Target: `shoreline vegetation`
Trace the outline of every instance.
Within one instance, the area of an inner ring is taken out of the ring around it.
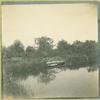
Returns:
[[[35,47],[31,46],[27,46],[25,50],[24,48],[25,48],[23,44],[18,40],[15,40],[13,44],[11,46],[7,47],[3,46],[2,49],[2,53],[3,61],[6,62],[12,61],[13,62],[33,63],[33,65],[36,64],[41,63],[51,62],[55,61],[55,62],[59,61],[63,61],[64,62],[66,66],[88,66],[95,65],[97,62],[97,53],[98,45],[96,41],[91,40],[87,40],[84,42],[79,41],[77,40],[70,44],[65,40],[58,41],[57,46],[54,46],[53,42],[54,42],[51,38],[47,37],[40,37],[35,39]]]
[[[32,75],[37,76],[41,74],[41,81],[44,82],[48,82],[54,79],[55,78],[50,76],[54,75],[56,72],[51,70],[51,69],[58,68],[62,70],[66,70],[68,69],[73,70],[77,70],[80,68],[84,68],[86,67],[88,72],[95,71],[97,68],[97,55],[98,43],[95,41],[91,40],[87,40],[84,42],[79,41],[77,40],[71,44],[64,40],[62,40],[58,42],[56,47],[54,46],[52,38],[46,37],[35,38],[35,43],[36,47],[31,46],[27,46],[26,50],[25,48],[24,50],[24,46],[19,40],[15,40],[13,44],[11,46],[7,47],[2,46],[3,70],[3,80],[4,84],[3,87],[3,91],[4,95],[9,96],[9,95],[18,96],[23,96],[21,95],[27,96],[22,87],[23,86],[18,87],[15,81],[16,81],[16,77],[18,79],[25,79],[29,76],[27,75]],[[17,87],[19,89],[16,89],[17,93],[17,95],[14,89]],[[54,66],[49,66],[48,63],[52,64]],[[60,62],[62,63],[57,63]],[[45,77],[47,78],[44,78]]]

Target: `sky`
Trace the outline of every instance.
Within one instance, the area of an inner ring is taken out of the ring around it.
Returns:
[[[2,8],[2,44],[5,46],[11,46],[9,45],[13,44],[14,40],[19,40],[26,46],[31,45],[29,46],[34,46],[34,39],[42,36],[46,36],[51,38],[55,41],[53,42],[56,43],[61,40],[63,39],[71,43],[76,40],[84,41],[87,40],[98,40],[97,18],[97,14],[96,7],[94,4],[44,4],[38,5],[40,4],[35,4],[33,5],[3,5]]]

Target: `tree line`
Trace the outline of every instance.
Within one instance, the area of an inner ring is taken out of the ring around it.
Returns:
[[[12,59],[10,58],[16,57],[14,58],[19,57],[28,59],[35,58],[39,58],[56,57],[60,57],[64,59],[68,62],[68,61],[72,61],[72,63],[74,59],[75,61],[73,62],[77,63],[80,62],[80,61],[84,63],[85,62],[86,64],[86,62],[90,64],[95,64],[96,62],[98,45],[96,41],[92,40],[87,40],[84,42],[79,41],[77,40],[75,41],[71,44],[66,41],[67,40],[62,40],[58,41],[57,46],[54,45],[54,43],[53,39],[52,39],[48,37],[39,37],[41,38],[36,38],[35,41],[35,47],[33,46],[27,46],[25,49],[24,46],[21,42],[22,41],[17,40],[16,39],[12,45],[8,47],[4,47],[3,45],[2,50],[2,52],[3,58],[7,58]]]

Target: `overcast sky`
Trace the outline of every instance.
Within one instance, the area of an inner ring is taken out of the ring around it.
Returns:
[[[70,43],[71,43],[76,40],[84,41],[87,40],[96,40],[96,42],[98,37],[97,20],[97,15],[96,6],[91,4],[44,4],[38,5],[34,4],[36,5],[12,5],[14,6],[8,5],[3,5],[2,8],[2,41],[3,45],[8,46],[12,44],[14,40],[20,40],[25,46],[30,45],[34,45],[34,38],[40,37],[43,36],[47,36],[51,38],[57,43],[59,40],[64,39]]]

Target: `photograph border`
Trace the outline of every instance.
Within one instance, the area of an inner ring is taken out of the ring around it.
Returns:
[[[0,55],[0,60],[1,58],[0,63],[1,63],[0,66],[0,71],[1,69],[0,74],[1,74],[0,81],[1,85],[0,86],[0,91],[1,89],[0,94],[0,98],[4,99],[3,98],[3,92],[2,94],[3,87],[2,89],[3,85],[3,73],[2,69],[3,71],[2,64],[2,54],[1,56],[2,48],[2,5],[26,5],[41,4],[68,4],[68,3],[72,4],[75,3],[73,4],[78,3],[83,3],[96,4],[97,6],[98,20],[97,19],[98,23],[98,38],[97,36],[98,40],[98,48],[99,46],[98,53],[98,60],[99,74],[98,76],[100,76],[100,31],[99,27],[100,29],[100,4],[99,0],[85,0],[87,1],[83,0],[69,0],[71,1],[67,0],[63,1],[64,0],[60,1],[62,0],[54,0],[56,1],[52,0],[53,1],[47,0],[49,1],[43,0],[35,0],[27,1],[29,0],[24,0],[18,1],[20,0],[16,1],[18,0],[15,1],[11,0],[3,0],[1,1],[0,10],[0,16],[1,14],[0,19],[0,34],[1,32],[0,37],[0,52],[1,50]],[[51,98],[31,98],[34,99],[60,99],[58,100],[63,99],[99,99],[100,95],[100,77],[99,78],[99,96],[97,97],[67,97],[61,98],[57,97]],[[26,99],[32,99],[30,98],[22,98],[20,99],[24,99],[28,100]]]

